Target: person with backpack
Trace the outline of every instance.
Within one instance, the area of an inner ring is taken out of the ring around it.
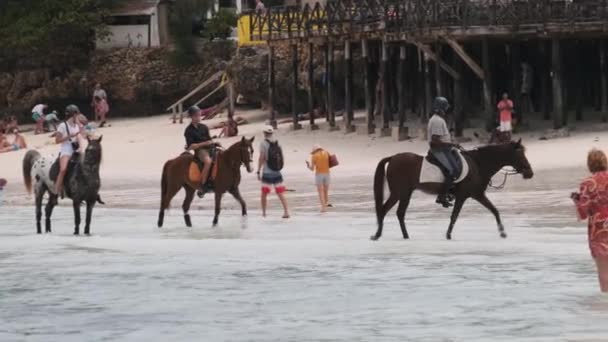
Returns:
[[[278,142],[273,136],[274,131],[271,126],[267,126],[264,130],[264,139],[260,145],[260,152],[257,175],[258,179],[262,181],[261,194],[262,215],[266,218],[267,198],[273,187],[283,207],[284,213],[282,218],[289,218],[289,214],[287,202],[284,194],[286,189],[283,183],[283,178],[281,173],[284,163],[283,152]]]
[[[314,144],[311,153],[311,160],[306,162],[308,169],[315,172],[315,181],[319,196],[321,207],[321,212],[323,213],[327,211],[327,207],[332,207],[328,200],[328,194],[330,182],[330,154],[318,144]]]

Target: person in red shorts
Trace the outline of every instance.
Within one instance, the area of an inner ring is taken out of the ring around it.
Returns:
[[[286,189],[283,183],[283,177],[281,171],[283,164],[283,157],[282,152],[277,140],[273,136],[274,131],[271,126],[267,126],[264,130],[264,139],[260,145],[260,155],[258,165],[257,178],[262,182],[261,193],[261,204],[263,217],[266,217],[267,197],[273,187],[284,209],[283,219],[289,218],[289,214],[287,202],[284,194]]]
[[[608,160],[604,152],[596,149],[589,152],[587,163],[588,168],[592,175],[583,181],[580,186],[580,192],[571,194],[571,197],[575,203],[578,215],[581,220],[588,219],[588,241],[591,254],[596,263],[601,291],[607,293],[608,291],[608,170]]]

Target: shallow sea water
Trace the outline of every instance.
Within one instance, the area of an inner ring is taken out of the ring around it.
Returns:
[[[503,215],[509,238],[500,240],[492,217],[481,208],[466,209],[455,230],[453,241],[444,241],[448,214],[440,211],[428,200],[408,215],[409,242],[402,240],[394,214],[388,214],[384,237],[375,243],[368,239],[375,230],[375,219],[368,210],[321,214],[298,214],[285,222],[276,211],[264,220],[254,212],[244,220],[233,210],[224,211],[218,228],[211,228],[208,213],[193,211],[193,229],[185,229],[178,209],[167,215],[165,229],[155,228],[157,211],[140,209],[96,209],[92,237],[73,237],[71,209],[57,208],[53,234],[34,235],[33,208],[0,207],[0,341],[428,341],[608,341],[608,297],[599,294],[594,265],[588,253],[584,224],[556,223],[564,212],[547,210],[532,217],[513,210]],[[506,203],[517,203],[526,193],[505,196]]]

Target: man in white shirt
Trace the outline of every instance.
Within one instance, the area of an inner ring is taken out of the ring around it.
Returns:
[[[428,139],[430,147],[429,153],[440,165],[446,180],[442,189],[438,195],[436,202],[447,208],[451,205],[449,198],[449,194],[452,189],[455,179],[459,176],[455,174],[457,169],[457,163],[454,159],[453,149],[456,145],[451,142],[451,136],[445,120],[445,116],[449,108],[449,103],[447,99],[443,97],[436,97],[433,103],[433,115],[430,119],[427,127]]]

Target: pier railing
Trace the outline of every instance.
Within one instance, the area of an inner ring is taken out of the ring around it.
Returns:
[[[306,5],[302,7],[294,6],[272,7],[265,10],[251,13],[250,28],[251,40],[274,40],[349,35],[360,33],[372,33],[378,31],[416,36],[443,29],[454,30],[466,30],[474,27],[487,29],[498,28],[514,31],[526,26],[542,30],[549,25],[558,25],[572,30],[591,24],[608,26],[608,0],[404,0],[331,0],[324,4]]]

